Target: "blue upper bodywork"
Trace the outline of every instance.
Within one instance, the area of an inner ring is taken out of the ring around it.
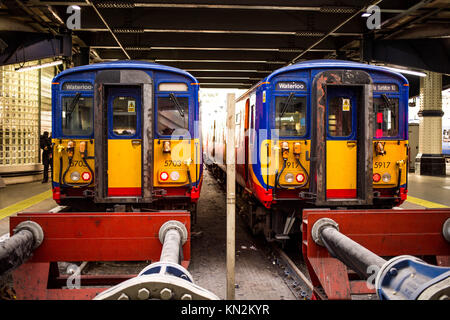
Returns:
[[[166,82],[178,82],[187,84],[187,91],[181,92],[175,92],[178,97],[187,97],[189,100],[189,131],[192,138],[199,138],[199,134],[195,124],[199,119],[198,86],[197,79],[187,72],[178,68],[142,61],[115,61],[81,66],[68,69],[60,73],[53,79],[52,92],[52,138],[64,138],[61,126],[61,102],[63,97],[71,97],[75,96],[76,92],[80,92],[83,97],[94,97],[94,90],[63,90],[64,83],[70,82],[77,83],[81,82],[86,83],[90,83],[94,89],[96,74],[100,71],[106,70],[131,69],[144,71],[152,78],[154,98],[154,111],[156,116],[158,107],[156,102],[158,97],[169,97],[169,92],[158,91],[159,84]],[[70,136],[70,138],[94,138],[93,130],[91,134],[83,136]],[[168,137],[158,135],[155,122],[155,138],[166,138]]]
[[[380,72],[385,72],[393,76],[399,77],[403,79],[404,83],[408,83],[407,79],[402,75],[389,69],[383,67],[349,61],[339,60],[311,60],[294,64],[278,69],[262,80],[262,82],[271,81],[275,77],[283,73],[305,69],[355,69]]]
[[[255,130],[265,129],[267,133],[266,139],[274,139],[281,138],[285,140],[305,139],[306,140],[311,139],[312,123],[312,97],[314,94],[312,90],[315,76],[325,71],[343,69],[347,70],[351,69],[364,71],[368,73],[372,79],[373,83],[382,84],[396,84],[398,87],[398,91],[385,92],[381,91],[373,92],[373,97],[376,98],[385,93],[388,98],[399,99],[399,118],[398,135],[390,137],[382,137],[383,140],[408,140],[408,82],[406,78],[399,73],[383,67],[349,61],[337,60],[313,60],[293,64],[279,69],[273,72],[237,99],[239,101],[254,96],[255,106]],[[276,90],[276,83],[285,81],[293,81],[304,82],[306,86],[305,90],[295,91],[296,96],[304,96],[307,100],[306,134],[301,137],[276,137],[272,136],[271,129],[275,129],[275,96],[288,96],[292,90]],[[263,179],[260,165],[261,141],[255,145],[255,153],[257,157],[256,163],[251,165],[259,182],[263,187],[268,188]]]
[[[67,76],[69,74],[79,72],[88,72],[100,70],[111,69],[134,69],[154,71],[158,71],[171,72],[181,74],[187,77],[191,80],[196,83],[197,81],[191,74],[183,70],[176,68],[172,67],[144,61],[138,61],[126,60],[124,61],[106,62],[87,65],[81,66],[76,67],[65,70],[57,75],[53,80],[54,83],[60,80],[60,78]]]

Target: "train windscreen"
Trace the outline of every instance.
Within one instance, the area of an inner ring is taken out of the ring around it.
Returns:
[[[92,113],[93,105],[93,97],[83,97],[78,92],[75,96],[67,97],[62,97],[62,129],[63,135],[70,136],[86,136],[92,134],[93,124],[93,111]]]

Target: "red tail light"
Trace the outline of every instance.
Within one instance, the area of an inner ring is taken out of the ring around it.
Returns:
[[[88,172],[83,172],[81,176],[84,181],[87,181],[91,179],[91,174]]]
[[[160,174],[160,178],[163,182],[164,181],[168,180],[169,176],[170,175],[166,172],[161,172]]]
[[[300,183],[304,181],[305,180],[305,176],[301,173],[299,174],[297,174],[296,177],[296,181]]]
[[[375,182],[379,182],[381,179],[381,175],[377,173],[373,174],[373,181]]]

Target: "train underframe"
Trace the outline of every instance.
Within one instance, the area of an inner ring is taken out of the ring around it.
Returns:
[[[360,209],[390,209],[401,204],[405,200],[407,191],[406,189],[397,187],[393,188],[378,189],[374,189],[374,194],[373,205],[357,205],[343,206],[341,205],[333,207],[329,206],[319,206],[315,205],[313,199],[300,199],[296,200],[279,198],[271,204],[269,209],[265,206],[247,189],[237,183],[236,187],[237,203],[240,208],[237,212],[241,215],[250,229],[253,235],[263,234],[267,241],[278,241],[284,244],[301,239],[301,224],[304,209],[341,210]],[[211,173],[221,184],[225,185],[226,177],[226,172],[215,164],[211,163],[206,166]]]
[[[134,201],[113,203],[101,203],[95,202],[93,194],[94,188],[73,188],[61,189],[57,187],[53,189],[53,199],[60,205],[70,207],[72,211],[87,212],[134,212],[145,211],[150,212],[154,211],[179,210],[190,212],[191,218],[191,222],[195,224],[197,217],[197,202],[199,194],[199,189],[194,187],[190,192],[188,188],[176,188],[176,190],[156,189],[154,199],[150,204],[146,202],[142,203],[135,199]]]

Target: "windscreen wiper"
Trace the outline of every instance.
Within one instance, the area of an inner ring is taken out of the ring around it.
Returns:
[[[280,117],[281,118],[287,110],[290,105],[295,93],[291,92],[287,99],[285,103],[285,105],[281,112]]]
[[[74,110],[80,99],[81,95],[82,94],[78,92],[75,96],[68,108],[67,106],[66,109],[66,114],[67,112],[66,118],[72,114]],[[67,110],[71,110],[69,111],[67,111]]]
[[[181,116],[182,117],[184,118],[184,112],[182,107],[173,93],[170,93],[169,95],[171,100],[173,101]]]
[[[387,98],[386,94],[382,94],[381,97],[382,97],[385,104],[385,106],[389,107],[387,108],[390,109],[392,105],[392,104],[388,97]]]

